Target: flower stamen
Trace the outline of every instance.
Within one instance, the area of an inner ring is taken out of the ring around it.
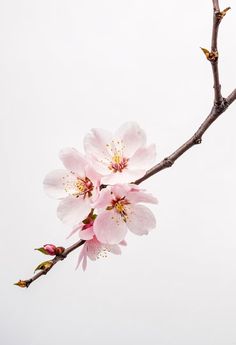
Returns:
[[[94,188],[93,184],[89,178],[87,177],[83,178],[77,177],[75,181],[67,181],[64,185],[65,191],[71,195],[76,197],[77,198],[81,196],[85,199],[86,197],[90,197],[92,196],[92,192]]]

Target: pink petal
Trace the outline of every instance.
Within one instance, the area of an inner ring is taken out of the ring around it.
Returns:
[[[129,163],[129,169],[136,169],[147,168],[147,169],[151,168],[154,163],[156,156],[156,146],[153,144],[147,147],[142,147],[137,150],[134,155],[130,158]]]
[[[138,170],[131,170],[128,168],[127,168],[121,172],[112,173],[101,178],[101,184],[110,184],[127,183],[131,183],[135,181],[145,175],[146,171],[147,170],[142,169]]]
[[[127,122],[120,127],[115,134],[115,137],[120,139],[121,140],[124,147],[123,151],[124,155],[126,158],[130,158],[139,148],[145,145],[146,141],[146,136],[144,131],[139,127],[137,123],[133,122]]]
[[[127,242],[124,240],[122,240],[119,244],[119,245],[126,246],[127,246]]]
[[[110,153],[108,149],[108,145],[110,144],[112,140],[112,136],[109,132],[102,129],[92,129],[91,132],[86,135],[84,139],[84,149],[87,155],[94,157],[96,160],[100,161],[106,159],[110,160]]]
[[[85,167],[85,173],[86,177],[87,177],[92,181],[94,186],[96,186],[96,187],[100,185],[101,176],[90,164]]]
[[[97,259],[98,255],[102,250],[104,247],[104,245],[99,242],[96,238],[95,236],[93,239],[87,242],[87,254],[90,260],[95,261]]]
[[[130,210],[129,216],[127,220],[127,225],[129,229],[129,230],[138,235],[141,235],[148,234],[150,230],[156,227],[156,220],[154,215],[151,210],[146,207],[142,205],[134,205]]]
[[[117,244],[123,240],[124,239],[127,232],[127,228],[126,224],[123,220],[120,215],[117,214],[111,210],[112,211],[105,211],[98,215],[94,223],[94,224],[93,228],[97,238],[101,243],[108,244]]]
[[[83,271],[85,271],[87,266],[87,243],[85,243],[80,253],[76,267],[77,270],[82,260],[82,267]]]
[[[113,198],[112,192],[110,187],[107,187],[101,190],[97,199],[92,205],[95,208],[105,208],[109,205],[110,205]]]
[[[86,244],[86,242],[83,248],[82,248],[78,258],[78,262],[77,263],[76,268],[77,270],[81,262],[84,257],[84,248]]]
[[[70,224],[74,224],[78,223],[81,219],[85,219],[91,210],[91,207],[90,202],[88,199],[78,198],[70,196],[68,196],[68,197],[62,200],[61,201],[58,207],[57,212],[58,217],[62,222]]]
[[[152,194],[144,192],[145,191],[140,190],[136,190],[132,191],[132,190],[128,193],[127,198],[133,205],[133,203],[137,203],[141,202],[148,203],[157,204],[158,202],[157,198],[152,195]]]
[[[77,224],[79,225],[74,226],[72,230],[68,236],[67,235],[67,240],[69,238],[77,232],[79,232],[82,228],[84,224],[82,223]]]
[[[82,268],[84,272],[85,271],[87,267],[87,256],[84,256],[82,264]]]
[[[120,245],[114,244],[116,245],[106,245],[107,249],[108,250],[112,253],[116,255],[120,255],[121,254],[121,250],[119,246]]]
[[[61,150],[59,154],[59,156],[63,163],[66,168],[67,169],[72,172],[76,173],[78,176],[83,177],[85,176],[85,172],[84,171],[85,167],[88,163],[84,156],[78,152],[75,148],[66,148],[62,150]]]
[[[91,225],[91,227],[84,230],[80,230],[80,231],[79,235],[82,240],[89,240],[93,239],[94,235],[93,227]]]
[[[47,175],[46,176],[43,182],[44,188],[45,191],[48,196],[55,198],[60,199],[67,196],[67,194],[64,188],[63,182],[64,184],[64,179],[68,172],[65,170],[59,169],[51,172]]]

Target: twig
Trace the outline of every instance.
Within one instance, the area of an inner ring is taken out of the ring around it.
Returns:
[[[214,82],[214,103],[210,113],[192,137],[182,145],[173,153],[146,172],[144,176],[134,182],[137,185],[141,183],[162,170],[172,166],[176,160],[192,147],[197,144],[200,144],[202,140],[202,136],[215,120],[236,100],[236,88],[227,98],[223,98],[221,92],[221,88],[219,76],[218,61],[218,46],[217,48],[219,24],[229,8],[227,8],[222,12],[220,11],[219,2],[218,0],[212,0],[213,4],[213,25],[212,34],[211,53],[206,49],[202,49],[204,52],[207,58],[211,62]],[[54,257],[50,262],[49,267],[45,268],[31,278],[24,281],[20,280],[16,285],[23,287],[29,287],[30,284],[42,276],[47,274],[58,262],[64,260],[68,254],[84,244],[86,240],[80,240],[68,248],[61,254]],[[106,187],[104,184],[102,188]]]
[[[31,283],[38,279],[39,278],[43,275],[45,275],[60,261],[64,260],[67,256],[67,255],[73,251],[78,248],[86,242],[85,240],[79,240],[79,241],[69,247],[61,254],[56,256],[51,260],[49,260],[53,263],[47,268],[34,275],[33,277],[27,280],[23,281],[21,281],[23,286],[21,287],[29,287]]]
[[[134,182],[135,184],[139,184],[164,169],[171,167],[177,159],[193,146],[202,142],[202,136],[210,126],[229,106],[232,103],[236,100],[236,88],[225,100],[224,98],[220,105],[215,104],[212,109],[211,112],[192,137],[182,145],[174,152],[170,155],[164,159],[152,168],[146,172],[146,173],[143,177],[139,179]]]

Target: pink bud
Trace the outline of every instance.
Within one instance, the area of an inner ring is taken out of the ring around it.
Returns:
[[[46,255],[60,255],[64,252],[65,248],[63,247],[56,247],[55,245],[51,244],[48,244],[44,245],[44,246],[40,248],[36,248],[35,250],[37,250]]]
[[[46,251],[48,255],[56,255],[57,253],[57,247],[55,245],[51,244],[47,244],[43,246],[44,250]]]

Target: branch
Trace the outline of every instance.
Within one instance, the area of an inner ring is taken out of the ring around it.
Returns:
[[[217,46],[219,25],[229,8],[227,8],[221,13],[218,0],[212,0],[213,4],[213,23],[212,36],[211,53],[206,49],[202,49],[208,59],[211,63],[212,67],[214,83],[214,103],[210,113],[190,139],[188,140],[169,156],[147,171],[143,177],[133,182],[138,185],[160,171],[172,166],[176,160],[192,147],[202,142],[202,136],[216,119],[236,100],[236,89],[226,98],[222,98],[218,66],[218,51]],[[81,240],[64,250],[62,254],[56,255],[52,260],[48,261],[48,265],[28,280],[21,280],[15,284],[21,287],[28,287],[36,280],[42,276],[47,274],[58,262],[64,260],[67,256],[69,254],[81,246],[87,241]],[[101,188],[105,188],[106,186],[102,184]]]
[[[236,88],[226,99],[222,97],[221,91],[221,87],[219,78],[218,59],[218,37],[219,25],[221,21],[227,12],[231,8],[227,7],[224,11],[220,12],[219,1],[217,0],[212,0],[213,4],[213,25],[212,32],[211,49],[211,53],[206,49],[202,48],[203,51],[207,58],[211,63],[212,67],[214,83],[214,104],[212,108],[210,113],[198,129],[191,138],[182,145],[174,152],[169,156],[165,158],[151,169],[147,171],[145,175],[141,178],[135,181],[134,184],[139,184],[160,171],[167,168],[172,166],[177,159],[193,146],[202,142],[202,136],[213,122],[228,108],[230,104],[236,100]]]
[[[14,285],[17,285],[21,287],[29,287],[32,282],[33,282],[42,276],[47,274],[58,262],[64,260],[67,256],[69,254],[73,251],[78,248],[86,242],[85,240],[79,240],[79,241],[69,247],[63,251],[63,253],[59,255],[56,255],[53,259],[48,262],[50,262],[50,266],[42,270],[31,278],[27,280],[21,280],[17,283]]]
[[[175,151],[152,168],[146,172],[146,173],[143,177],[139,179],[134,182],[135,184],[139,184],[164,169],[171,167],[177,159],[181,156],[193,146],[202,142],[202,136],[210,126],[236,99],[236,88],[225,100],[224,98],[221,105],[214,104],[214,105],[210,113],[198,129],[191,138],[182,145]]]

